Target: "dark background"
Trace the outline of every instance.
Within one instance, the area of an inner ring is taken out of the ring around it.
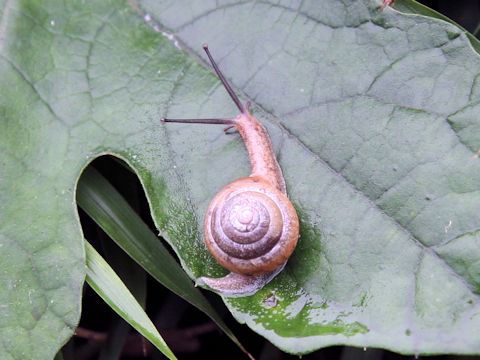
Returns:
[[[246,355],[223,334],[215,326],[208,317],[151,279],[143,275],[141,269],[137,268],[135,272],[140,273],[138,286],[146,285],[146,310],[175,354],[181,359],[247,359]],[[117,358],[130,360],[139,359],[165,359],[110,309],[89,287],[85,286],[84,290],[82,318],[77,333],[63,348],[64,359],[105,359],[106,349],[117,349],[121,355]],[[147,202],[137,178],[111,158],[104,157],[95,161],[93,165],[102,172],[127,199],[156,233],[151,220]],[[247,327],[236,323],[218,296],[204,290],[205,294],[249,352],[258,360],[297,359],[300,357],[283,353]],[[420,1],[447,16],[477,36],[477,28],[480,23],[480,1],[464,0],[460,1],[444,0]],[[316,351],[301,358],[305,360],[321,359],[344,360],[386,360],[415,359],[415,356],[404,356],[380,349],[364,349],[336,346]],[[104,251],[123,256],[110,239],[79,209],[85,235],[100,251]],[[451,355],[427,357],[432,360],[480,360],[480,356],[459,356]],[[136,268],[127,257],[116,263],[127,264],[129,269]]]

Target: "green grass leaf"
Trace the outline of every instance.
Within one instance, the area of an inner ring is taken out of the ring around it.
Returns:
[[[171,351],[141,306],[109,265],[87,241],[85,241],[86,250],[87,270],[86,281],[104,301],[128,323],[148,340],[169,359],[176,359],[175,355]]]
[[[216,311],[196,287],[191,280],[157,237],[140,218],[123,198],[103,176],[93,168],[89,167],[83,173],[78,184],[77,193],[77,200],[80,207],[134,260],[152,276],[163,285],[208,315],[240,349],[245,350],[236,337],[223,321]]]

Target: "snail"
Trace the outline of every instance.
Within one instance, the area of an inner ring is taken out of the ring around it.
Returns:
[[[181,119],[170,119],[162,118],[162,122],[217,124],[227,125],[224,131],[234,128],[238,131],[246,146],[251,164],[252,172],[250,176],[238,179],[227,185],[214,196],[207,209],[204,221],[204,241],[209,251],[219,264],[232,272],[221,278],[201,277],[198,282],[224,295],[235,296],[243,296],[253,294],[267,283],[282,270],[296,246],[299,236],[299,222],[297,214],[286,193],[286,187],[281,169],[276,159],[268,133],[261,123],[249,112],[250,103],[243,104],[234,92],[211,55],[207,45],[203,45],[204,49],[217,75],[240,112],[235,118]]]

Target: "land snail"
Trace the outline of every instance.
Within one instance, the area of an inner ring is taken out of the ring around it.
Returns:
[[[265,127],[249,112],[249,103],[243,104],[234,92],[211,55],[207,45],[203,45],[204,49],[217,75],[240,112],[235,118],[181,119],[169,119],[163,118],[162,122],[213,124],[226,124],[225,132],[233,127],[238,131],[246,146],[251,164],[252,172],[250,176],[238,179],[227,185],[214,196],[207,209],[204,221],[204,240],[209,251],[219,264],[232,272],[221,278],[201,277],[197,283],[205,285],[225,296],[244,296],[252,294],[261,288],[281,271],[295,248],[299,237],[299,222],[297,214],[286,193],[286,187],[282,172],[274,154],[271,141]]]

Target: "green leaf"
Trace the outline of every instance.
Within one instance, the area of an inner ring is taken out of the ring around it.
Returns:
[[[470,41],[474,49],[480,54],[480,42],[474,35],[467,31],[457,23],[440,13],[436,11],[431,9],[424,5],[414,0],[398,0],[393,3],[393,7],[398,10],[404,13],[410,14],[414,14],[423,15],[431,17],[440,19],[451,23],[465,31],[465,34]]]
[[[87,272],[86,281],[105,302],[126,321],[149,341],[169,359],[177,359],[171,351],[141,306],[109,265],[86,240],[85,244],[86,248]]]
[[[175,250],[190,278],[224,273],[207,252],[201,238],[203,215],[209,200],[225,184],[250,172],[246,152],[237,135],[225,136],[218,126],[159,125],[159,117],[233,116],[237,112],[201,55],[201,43],[208,42],[215,59],[244,99],[253,101],[255,115],[267,126],[285,176],[290,197],[298,210],[302,225],[301,240],[287,267],[275,280],[253,297],[224,300],[237,318],[287,352],[301,353],[336,344],[386,348],[405,353],[480,353],[476,332],[480,326],[479,165],[480,132],[478,120],[480,60],[464,31],[447,22],[422,15],[404,14],[389,8],[380,11],[380,0],[276,2],[237,1],[217,6],[216,2],[158,1],[52,2],[0,1],[0,289],[0,358],[51,358],[72,333],[80,314],[80,295],[85,270],[83,238],[76,213],[75,184],[86,165],[100,154],[112,154],[125,160],[136,171],[144,187],[157,228]]]
[[[215,310],[197,288],[195,288],[192,282],[158,238],[139,217],[117,191],[99,172],[92,168],[86,168],[78,184],[77,200],[80,207],[133,259],[160,283],[208,315],[242,351],[246,351]]]
[[[224,299],[236,317],[286,351],[301,353],[336,344],[387,348],[405,353],[479,353],[480,344],[474,335],[479,326],[480,254],[478,230],[480,166],[475,154],[480,147],[478,112],[480,62],[464,31],[444,21],[423,16],[402,14],[389,8],[381,10],[379,1],[357,1],[341,2],[332,0],[317,2],[236,2],[219,6],[193,6],[187,1],[144,1],[140,3],[145,14],[171,34],[181,46],[204,58],[200,44],[208,42],[223,71],[244,94],[257,105],[256,114],[268,127],[285,176],[290,197],[298,209],[302,225],[300,243],[285,270],[268,286],[251,298]],[[205,185],[217,189],[235,178],[248,173],[245,151],[237,139],[221,137],[220,131],[194,126],[169,125],[166,129],[173,152],[173,163],[190,183],[188,195],[199,210],[200,218],[210,197],[205,194]],[[223,88],[213,88],[207,100],[199,99],[197,110],[192,104],[197,93],[179,83],[164,114],[169,117],[223,116],[232,113],[231,107],[210,105],[210,99],[221,95]]]

